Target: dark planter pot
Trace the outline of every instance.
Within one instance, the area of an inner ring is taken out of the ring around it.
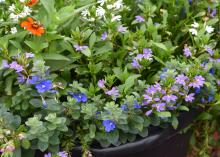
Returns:
[[[125,144],[117,147],[113,147],[100,149],[90,149],[93,155],[93,157],[186,157],[188,149],[189,144],[189,140],[192,133],[193,132],[189,131],[186,133],[180,133],[180,131],[186,127],[191,123],[192,123],[196,116],[200,113],[200,109],[191,109],[191,111],[189,112],[185,112],[179,116],[179,127],[176,129],[171,128],[173,127],[169,127],[165,129],[158,129],[160,128],[154,129],[149,134],[149,136],[143,139],[130,143]],[[81,147],[75,147],[73,151],[72,152],[72,156],[75,157],[82,157]],[[36,157],[42,157],[37,152]]]

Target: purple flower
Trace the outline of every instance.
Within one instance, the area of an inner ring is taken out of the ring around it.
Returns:
[[[189,48],[187,47],[186,46],[183,50],[185,56],[188,57],[192,56],[192,54]]]
[[[158,104],[153,104],[152,107],[156,108],[157,111],[160,112],[165,110],[166,103],[156,103]]]
[[[142,23],[140,22],[145,22],[145,20],[142,16],[138,15],[139,16],[135,16],[137,22]]]
[[[192,93],[190,94],[185,97],[185,101],[187,102],[191,102],[195,99],[194,96],[196,94]]]
[[[38,93],[43,93],[52,89],[53,87],[52,81],[50,80],[44,80],[39,83],[35,85],[36,90],[37,88]]]
[[[157,90],[154,86],[150,86],[146,89],[148,90],[145,90],[146,93],[152,95],[156,93],[157,91]]]
[[[148,103],[152,102],[153,100],[154,99],[150,96],[146,94],[144,96],[145,101],[146,99]]]
[[[186,81],[190,80],[189,79],[188,77],[183,74],[179,75],[176,77],[175,83],[185,86],[186,85]]]
[[[134,108],[136,109],[140,109],[141,107],[138,102],[138,101],[135,100],[134,103]]]
[[[31,76],[31,79],[30,76],[27,80],[27,83],[31,85],[35,84],[41,79],[37,76]]]
[[[52,157],[52,154],[50,153],[46,154],[45,153],[44,157]]]
[[[18,73],[24,70],[22,66],[20,65],[15,61],[14,61],[9,65],[11,69],[13,69]]]
[[[82,93],[74,94],[76,93],[71,93],[70,95],[75,99],[76,99],[78,103],[84,102],[83,103],[87,102],[88,99],[87,98],[86,94]]]
[[[25,76],[19,73],[18,74],[19,76],[17,78],[18,83],[24,83],[25,80]]]
[[[59,152],[57,155],[60,157],[68,157],[68,153],[64,151],[63,152]]]
[[[115,98],[119,96],[119,91],[115,88],[117,87],[114,87],[110,90],[105,91],[106,94],[113,97],[113,99],[117,99]]]
[[[75,46],[73,47],[77,50],[75,51],[82,51],[88,48],[88,46],[87,46],[73,45]]]
[[[108,35],[107,32],[104,32],[101,36],[101,40],[103,40],[103,41],[107,39]]]
[[[137,69],[141,69],[142,67],[136,59],[133,59],[132,63],[131,63],[134,68]]]
[[[191,87],[196,88],[204,87],[203,86],[205,82],[205,81],[204,77],[203,77],[199,75],[200,76],[195,76],[194,81],[188,85]]]
[[[2,60],[2,68],[9,68],[10,67],[7,60]]]
[[[106,133],[107,132],[111,132],[111,131],[115,130],[116,126],[115,122],[111,120],[105,120],[103,121],[103,125],[105,128]]]
[[[153,59],[152,58],[152,50],[147,48],[144,48],[143,51],[143,58],[149,60]]]
[[[204,47],[207,52],[211,55],[215,54],[214,53],[214,52],[211,48],[211,47],[207,45]]]
[[[178,99],[177,96],[170,94],[172,95],[167,95],[162,97],[162,101],[163,100],[169,103],[169,102],[174,101],[174,102]]]
[[[220,80],[216,80],[216,82],[219,86],[220,84]]]
[[[105,80],[101,79],[103,80],[99,80],[98,83],[98,87],[102,89],[105,88]]]
[[[35,55],[32,53],[25,53],[26,58],[33,58]]]
[[[210,13],[210,17],[214,18],[215,17],[217,12],[216,9],[213,9],[211,15]]]
[[[117,28],[118,32],[123,33],[125,33],[127,31],[127,27],[124,27],[121,25]]]
[[[150,110],[146,112],[146,113],[144,114],[148,116],[152,114],[152,110]]]
[[[137,60],[142,60],[144,56],[142,55],[144,54],[139,54],[134,58]]]

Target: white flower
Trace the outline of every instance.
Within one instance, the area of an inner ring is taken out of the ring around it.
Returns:
[[[11,13],[9,17],[15,22],[17,22],[19,17],[19,16],[13,13]]]
[[[120,21],[121,19],[121,15],[117,15],[116,17],[114,14],[111,20],[112,22],[116,21]]]
[[[0,0],[0,4],[1,3],[5,2],[5,0]]]
[[[190,25],[194,28],[198,28],[199,26],[200,25],[196,22],[194,22],[194,23]]]
[[[123,7],[123,3],[122,0],[119,0],[117,1],[112,5],[117,9],[119,9]]]
[[[24,0],[18,0],[22,3],[24,3],[26,1]]]
[[[18,28],[14,27],[10,29],[12,30],[10,32],[13,34],[17,33],[17,29]]]
[[[212,33],[214,30],[215,29],[211,26],[206,26],[206,32],[208,33]]]
[[[190,31],[189,32],[193,33],[191,34],[197,36],[198,33],[196,29],[192,28],[188,30]]]
[[[108,10],[109,9],[113,9],[111,8],[115,7],[111,4],[107,5]]]
[[[29,7],[25,6],[24,5],[23,12],[25,15],[26,13],[26,16],[30,15],[30,14],[32,11]]]
[[[102,7],[104,4],[107,0],[98,0],[98,2],[96,3],[99,3]]]
[[[96,21],[95,20],[95,18],[86,19],[89,21],[92,22]]]
[[[9,11],[14,12],[15,10],[15,5],[13,3],[10,7],[9,5]]]
[[[103,9],[100,5],[96,10],[96,16],[103,17],[104,16],[106,12],[105,9]]]
[[[86,9],[82,11],[81,15],[85,17],[88,16],[90,16],[90,13],[88,9]]]

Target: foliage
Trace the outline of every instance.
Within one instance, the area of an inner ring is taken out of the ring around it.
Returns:
[[[89,154],[90,147],[104,147],[117,146],[148,136],[149,127],[160,127],[165,128],[171,125],[176,129],[179,123],[178,118],[179,114],[198,107],[206,109],[199,117],[201,125],[216,127],[219,108],[219,86],[220,82],[219,43],[219,2],[206,0],[162,0],[158,1],[148,0],[77,0],[73,1],[67,0],[0,0],[0,61],[2,65],[0,69],[0,150],[3,157],[15,156],[30,157],[34,155],[33,151],[40,150],[48,153],[44,156],[68,156],[74,146],[82,146],[85,156]],[[200,154],[207,154],[207,139]],[[208,137],[209,132],[206,128],[204,131]],[[197,144],[193,141],[195,148]]]

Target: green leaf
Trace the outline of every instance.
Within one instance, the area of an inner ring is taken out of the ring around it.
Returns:
[[[189,108],[186,106],[180,106],[179,105],[178,110],[186,111],[189,111]]]
[[[49,146],[47,142],[38,141],[37,145],[39,149],[43,152],[47,150],[48,146]]]
[[[89,135],[91,139],[95,138],[96,128],[96,127],[93,123],[92,126],[91,124],[89,128],[90,132]]]
[[[163,111],[161,112],[157,112],[156,114],[160,117],[164,118],[169,117],[171,117],[171,113],[167,111]]]
[[[27,139],[23,139],[21,145],[22,143],[22,147],[25,149],[29,149],[31,145],[29,140]]]
[[[85,56],[90,57],[91,56],[91,52],[89,48],[86,49],[82,51],[81,51]]]
[[[49,46],[50,45],[46,42],[42,42],[39,40],[36,40],[32,41],[24,41],[24,43],[30,47],[35,53],[41,52],[41,51]]]
[[[174,129],[177,129],[179,123],[177,118],[176,117],[172,117],[172,125]]]
[[[167,46],[166,48],[165,44],[161,43],[152,42],[153,44],[154,45],[159,48],[160,48],[165,51],[168,51]]]
[[[209,113],[207,112],[204,112],[200,114],[197,119],[200,120],[210,120],[214,117]]]
[[[5,91],[7,95],[12,95],[12,88],[14,77],[15,76],[11,76],[6,78],[5,86],[5,88],[6,86]]]
[[[46,53],[42,54],[42,55],[45,60],[57,60],[60,61],[58,60],[70,61],[70,59],[60,54],[52,53]]]
[[[125,82],[124,92],[126,93],[130,88],[134,86],[135,80],[141,76],[142,75],[132,75],[128,77],[128,78]]]
[[[39,108],[40,107],[43,105],[42,102],[42,100],[40,99],[34,99],[36,98],[32,99],[28,102],[35,107]]]
[[[138,134],[142,137],[147,137],[148,135],[148,128],[145,128]]]
[[[89,45],[91,49],[94,45],[96,41],[96,36],[95,32],[93,33],[92,33],[91,37],[90,35],[89,44]]]

